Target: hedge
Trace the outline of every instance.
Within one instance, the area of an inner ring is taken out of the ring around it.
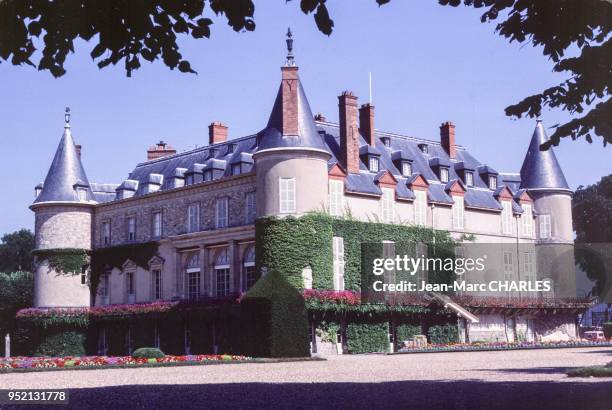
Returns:
[[[267,357],[305,357],[310,355],[309,338],[309,326],[306,308],[303,297],[293,285],[289,283],[285,276],[275,271],[271,271],[259,280],[246,294],[241,303],[241,309],[243,313],[243,323],[248,321],[249,336],[244,341],[246,352],[250,354],[249,349],[254,349],[259,355]],[[253,326],[260,329],[253,332]]]
[[[612,322],[605,322],[603,325],[604,336],[608,339],[612,338]]]
[[[349,354],[360,353],[383,352],[387,352],[389,347],[388,330],[388,322],[374,323],[369,323],[349,323],[346,327],[346,343]]]
[[[400,348],[404,347],[404,341],[412,339],[412,337],[422,334],[422,329],[421,325],[409,324],[396,324],[396,334],[395,343],[397,348]]]
[[[429,343],[434,344],[442,344],[457,343],[459,340],[458,329],[456,324],[447,324],[443,325],[436,325],[429,327],[428,331],[428,335]]]

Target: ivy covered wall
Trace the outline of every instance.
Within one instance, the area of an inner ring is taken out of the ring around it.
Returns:
[[[259,218],[256,222],[256,248],[258,269],[264,267],[270,271],[277,271],[286,275],[287,281],[298,288],[303,288],[301,273],[304,267],[311,266],[313,274],[313,289],[333,289],[333,270],[332,237],[337,236],[344,238],[345,270],[344,275],[345,289],[359,291],[361,284],[362,243],[382,243],[382,241],[392,241],[398,244],[435,243],[437,249],[450,252],[455,243],[446,231],[437,231],[426,227],[388,224],[372,222],[363,222],[351,219],[338,219],[322,213],[312,213],[299,218],[291,217],[282,218],[272,217]],[[397,254],[403,249],[396,249]]]

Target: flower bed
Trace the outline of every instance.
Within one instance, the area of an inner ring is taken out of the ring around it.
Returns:
[[[252,360],[251,358],[245,356],[223,355],[194,355],[178,356],[166,355],[165,357],[156,359],[136,358],[129,356],[110,357],[106,356],[62,357],[17,357],[6,359],[0,359],[0,372],[26,370],[44,370],[98,368],[127,367],[134,367],[146,365],[197,364],[202,364],[226,362],[240,362]]]
[[[437,344],[431,344],[425,347],[405,348],[400,349],[397,353],[418,353],[441,352],[483,351],[504,350],[542,349],[559,348],[586,347],[605,347],[612,346],[612,341],[595,341],[575,340],[573,341],[541,342],[522,342],[510,343],[504,342],[476,343]]]

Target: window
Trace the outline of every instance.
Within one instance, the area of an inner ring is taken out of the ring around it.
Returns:
[[[522,220],[523,234],[530,237],[533,235],[533,217],[532,206],[529,204],[525,204],[522,206],[524,211],[522,216]]]
[[[465,173],[465,182],[468,187],[470,187],[474,185],[473,172],[467,171]]]
[[[186,176],[185,183],[186,185],[190,185],[194,183],[194,175],[192,174],[190,174]]]
[[[189,300],[197,300],[200,296],[200,263],[199,252],[194,252],[188,255],[186,268],[187,284],[187,296]]]
[[[551,215],[549,214],[543,214],[539,216],[540,236],[541,239],[547,239],[551,238],[552,234],[551,223]]]
[[[173,180],[173,187],[176,188],[182,187],[185,186],[185,180],[184,178],[176,177]]]
[[[233,175],[237,175],[241,174],[241,164],[239,163],[237,164],[233,164],[231,170],[231,174]]]
[[[214,266],[216,282],[216,296],[225,296],[229,295],[231,291],[230,272],[230,261],[228,251],[227,249],[224,249],[219,252],[215,261],[215,266]]]
[[[534,279],[535,266],[534,265],[534,253],[532,252],[524,252],[523,264],[524,280],[527,281],[533,281]]]
[[[128,241],[134,241],[136,238],[136,221],[135,217],[128,217],[127,222],[127,237]]]
[[[514,279],[514,274],[513,257],[513,253],[508,251],[504,251],[503,254],[503,264],[504,280],[509,281],[515,280]]]
[[[110,272],[108,272],[102,275],[101,276],[99,286],[99,294],[101,297],[101,304],[103,305],[107,305],[109,304],[110,296]]]
[[[85,202],[87,199],[87,193],[86,189],[82,188],[76,188],[76,190],[78,201],[83,202]]]
[[[134,276],[134,272],[126,272],[126,291],[128,303],[134,303],[135,287]]]
[[[427,211],[427,195],[426,191],[417,190],[415,191],[414,210],[415,214],[414,219],[416,225],[422,225],[422,226],[426,225]]]
[[[335,216],[342,216],[344,208],[343,200],[344,194],[344,184],[342,180],[329,179],[329,209],[330,215]]]
[[[279,189],[280,209],[280,213],[296,213],[296,199],[295,178],[279,178]]]
[[[441,167],[440,170],[440,181],[444,183],[447,183],[449,180],[449,171],[447,168],[443,167]]]
[[[493,190],[497,189],[497,177],[492,175],[493,176],[489,176],[489,189]]]
[[[245,291],[251,288],[257,280],[255,265],[255,249],[253,244],[246,249],[243,264],[243,275],[244,281],[243,290]]]
[[[80,281],[81,285],[87,285],[88,283],[89,272],[89,268],[88,266],[84,266],[81,271],[80,277]]]
[[[302,281],[304,289],[312,289],[313,281],[312,273],[312,269],[310,265],[308,265],[302,269]]]
[[[156,300],[160,300],[163,298],[162,275],[162,274],[161,270],[156,269],[151,271],[152,279],[152,299]]]
[[[212,170],[205,170],[203,174],[203,180],[206,181],[210,181],[214,178],[212,178],[213,175]]]
[[[395,191],[391,188],[382,188],[382,195],[380,200],[381,208],[381,218],[383,222],[388,223],[394,223],[394,197]]]
[[[110,228],[110,221],[108,221],[102,223],[102,244],[105,245],[109,245],[111,241],[111,236],[110,238],[111,233]]]
[[[333,285],[335,291],[340,291],[344,290],[344,267],[345,263],[344,258],[344,248],[343,237],[333,237]]]
[[[217,229],[224,228],[228,226],[228,198],[221,198],[216,200],[216,216],[215,221],[216,221],[215,225]]]
[[[465,218],[464,211],[464,198],[461,196],[452,196],[454,202],[452,208],[453,224],[453,228],[458,229],[464,229],[464,222]]]
[[[254,222],[256,218],[256,196],[255,192],[251,192],[246,194],[246,223],[249,224],[254,223]]]
[[[188,206],[188,220],[187,224],[188,232],[195,232],[199,231],[200,227],[200,208],[199,203],[193,203]]]
[[[427,154],[428,154],[428,145],[423,143],[421,144],[418,145],[418,146],[422,153]]]
[[[409,162],[405,161],[403,162],[402,163],[402,175],[407,177],[412,175],[412,164]]]
[[[512,234],[512,204],[508,201],[502,201],[502,215],[501,213],[502,221],[502,234]]]
[[[372,156],[370,156],[369,159],[369,170],[372,172],[378,172],[379,170],[379,158]]]
[[[385,147],[390,147],[390,138],[388,137],[381,137],[381,141]]]
[[[163,212],[159,211],[153,213],[153,228],[152,230],[154,239],[155,238],[161,238],[162,236],[162,213]]]

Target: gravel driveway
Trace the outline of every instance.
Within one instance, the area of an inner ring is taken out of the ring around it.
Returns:
[[[252,408],[270,407],[281,408],[457,408],[461,409],[484,408],[577,408],[612,409],[612,379],[568,379],[563,372],[569,367],[604,364],[612,360],[612,348],[582,348],[496,352],[438,353],[386,356],[382,355],[340,356],[321,361],[262,364],[228,364],[208,366],[66,371],[0,375],[0,389],[15,388],[71,388],[70,405],[74,408],[221,408],[225,407]]]

